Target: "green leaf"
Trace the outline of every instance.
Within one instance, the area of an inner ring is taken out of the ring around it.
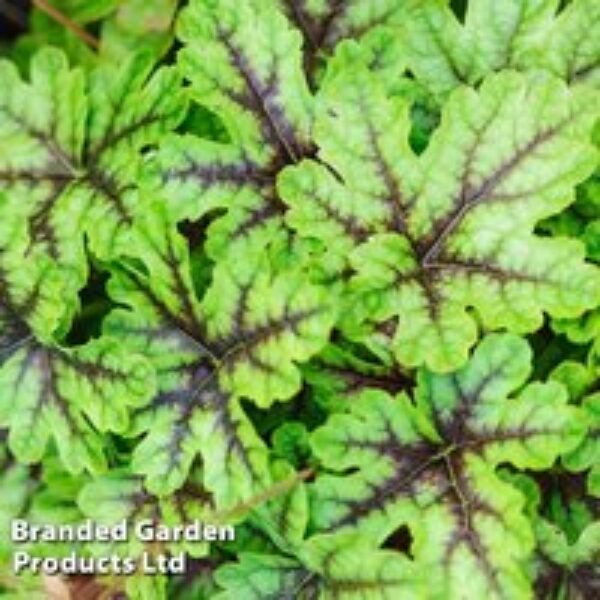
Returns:
[[[128,426],[130,408],[144,403],[151,394],[154,386],[153,373],[145,361],[136,357],[130,357],[109,340],[104,340],[74,349],[62,348],[56,345],[44,345],[31,340],[20,345],[2,365],[0,372],[0,425],[10,429],[9,445],[20,461],[27,463],[39,461],[44,454],[48,440],[52,437],[57,445],[62,459],[68,471],[79,472],[83,467],[95,470],[102,467],[103,442],[89,422],[101,431],[122,431]]]
[[[399,362],[413,367],[425,363],[435,370],[448,371],[462,364],[477,335],[476,321],[468,309],[474,308],[483,326],[488,329],[503,327],[522,334],[540,327],[544,311],[554,316],[577,315],[598,301],[600,279],[597,269],[583,264],[583,248],[576,240],[536,238],[531,232],[538,221],[561,210],[573,200],[574,186],[593,171],[598,156],[588,138],[598,111],[597,97],[585,90],[569,91],[560,81],[544,77],[533,79],[507,72],[487,79],[478,92],[463,88],[452,94],[442,111],[442,120],[425,151],[418,159],[408,147],[408,108],[401,99],[389,97],[375,76],[361,65],[358,48],[352,66],[329,80],[320,98],[315,129],[320,161],[304,161],[300,166],[286,170],[279,179],[279,191],[290,208],[286,220],[303,238],[320,241],[323,249],[316,260],[331,274],[343,272],[349,265],[355,273],[349,287],[351,305],[342,324],[346,334],[355,339],[378,345],[373,323],[387,323],[396,330],[392,343]]]
[[[317,404],[328,412],[346,409],[349,404],[367,388],[377,388],[393,393],[397,393],[409,387],[412,383],[412,376],[400,369],[397,364],[382,365],[372,357],[366,359],[350,348],[330,344],[303,369],[305,380],[311,387],[314,398]]]
[[[542,559],[537,566],[535,587],[536,597],[544,599],[554,597],[558,593],[567,598],[593,598],[599,589],[600,581],[600,570],[599,566],[600,550],[600,522],[593,523],[587,527],[573,544],[569,544],[564,533],[546,522],[540,521],[537,528],[540,550]]]
[[[410,4],[399,28],[397,39],[402,48],[409,70],[434,93],[443,94],[462,84],[475,85],[491,72],[514,68],[526,71],[544,69],[572,83],[585,82],[597,86],[600,61],[600,11],[595,0],[575,0],[557,15],[558,4],[557,0],[509,0],[502,2],[491,0],[469,0],[463,25],[448,6],[448,0],[413,0]]]
[[[600,457],[598,444],[600,321],[600,180],[599,11],[594,0],[55,0],[53,17],[30,2],[26,31],[0,45],[0,111],[0,536],[0,596],[24,600],[52,595],[59,579],[63,594],[122,595],[132,599],[220,600],[577,599],[600,597],[599,558]],[[143,551],[187,554],[186,574],[54,577],[11,574],[10,520],[18,517],[35,524],[135,523],[142,519],[169,527],[199,522],[235,527],[233,541],[145,543],[132,534],[126,543],[23,543],[18,548],[41,557],[140,557]],[[0,14],[13,10],[0,0]]]
[[[324,346],[334,321],[333,301],[324,289],[306,283],[300,272],[272,274],[266,261],[255,268],[249,261],[215,266],[210,287],[199,300],[191,282],[189,252],[182,237],[167,225],[157,209],[139,230],[134,247],[145,268],[129,266],[115,274],[109,286],[112,298],[134,310],[117,310],[107,319],[106,332],[119,338],[130,351],[147,356],[158,372],[159,392],[150,405],[139,412],[133,433],[148,432],[133,454],[133,470],[146,475],[149,490],[166,495],[181,486],[192,462],[199,452],[204,459],[205,486],[217,495],[217,507],[233,498],[247,497],[260,479],[268,480],[266,447],[255,432],[240,403],[241,398],[249,398],[264,409],[275,401],[288,399],[300,389],[301,379],[297,364],[307,360]]]
[[[325,468],[341,474],[319,476],[314,487],[312,515],[315,528],[339,534],[352,530],[374,545],[379,545],[400,526],[408,524],[414,539],[412,551],[416,561],[428,576],[428,582],[434,596],[459,597],[467,579],[472,596],[491,598],[529,598],[528,583],[521,566],[533,548],[533,534],[523,511],[524,499],[514,487],[504,482],[494,473],[496,465],[508,463],[520,469],[547,469],[559,455],[575,448],[585,432],[585,420],[577,409],[567,406],[565,390],[556,382],[530,384],[515,397],[506,397],[524,384],[530,372],[530,351],[525,341],[515,336],[504,334],[485,337],[464,369],[448,375],[437,375],[425,370],[420,372],[416,406],[403,394],[395,398],[374,389],[353,404],[348,414],[337,414],[313,434],[313,449]]]
[[[219,258],[233,246],[243,245],[242,254],[256,254],[264,244],[280,232],[282,206],[274,190],[275,176],[282,167],[312,153],[310,130],[312,119],[312,98],[302,70],[301,39],[278,10],[264,2],[217,0],[210,2],[193,2],[181,14],[178,31],[184,46],[181,56],[182,70],[191,81],[193,96],[205,107],[219,116],[230,138],[230,143],[218,143],[189,136],[167,138],[162,145],[156,168],[159,186],[165,195],[174,218],[196,220],[217,207],[228,212],[209,227],[207,247],[212,258]]]
[[[349,0],[342,2],[335,0],[318,0],[310,2],[297,2],[293,0],[279,0],[279,4],[286,13],[289,19],[302,34],[304,39],[303,48],[303,64],[309,80],[314,85],[318,82],[323,63],[333,54],[338,44],[345,39],[360,39],[364,47],[374,48],[379,69],[383,71],[383,65],[398,62],[396,44],[391,43],[387,30],[402,22],[408,3],[404,0],[385,0],[375,3],[369,0]],[[392,67],[395,72],[401,70],[397,64]]]
[[[62,462],[54,453],[50,453],[44,459],[41,465],[32,468],[32,472],[37,472],[39,479],[35,495],[30,500],[25,516],[31,523],[42,524],[72,524],[81,523],[82,515],[75,502],[75,498],[86,480],[84,475],[74,475],[66,471]],[[26,543],[30,550],[36,549],[41,553],[65,554],[73,545],[66,542],[42,542],[38,540]],[[83,547],[84,543],[80,542],[76,546]]]
[[[27,466],[17,463],[6,447],[6,432],[2,431],[0,437],[2,444],[0,448],[0,489],[4,499],[0,513],[0,537],[2,541],[0,545],[0,563],[9,564],[14,548],[10,538],[11,523],[13,519],[21,517],[23,512],[27,507],[28,500],[33,494],[36,487],[36,481],[32,478],[30,470]]]
[[[312,135],[314,99],[309,86],[321,57],[328,55],[338,41],[349,36],[361,37],[371,31],[379,41],[378,25],[398,16],[403,3],[391,2],[373,3],[359,0],[343,3],[328,1],[302,4],[283,0],[277,4],[260,0],[195,0],[182,12],[178,24],[178,34],[184,46],[180,56],[181,69],[190,81],[193,99],[220,118],[228,134],[228,142],[203,139],[190,135],[166,137],[155,162],[148,170],[148,185],[165,195],[173,219],[195,221],[211,213],[225,213],[210,224],[207,234],[207,250],[215,261],[230,256],[233,248],[245,257],[258,254],[264,246],[275,239],[285,243],[286,237],[281,218],[285,208],[276,190],[276,178],[283,168],[315,153]],[[372,62],[382,58],[382,52],[372,51]]]
[[[560,13],[554,21],[533,37],[517,62],[520,67],[535,68],[544,68],[575,85],[586,84],[598,89],[600,82],[600,6],[593,0],[573,0]],[[550,5],[555,3],[545,2]]]
[[[130,474],[127,469],[121,468],[112,470],[106,474],[96,478],[85,485],[77,494],[77,503],[83,514],[98,523],[114,525],[126,518],[131,530],[138,521],[151,519],[158,525],[169,527],[191,524],[194,520],[204,521],[212,508],[212,497],[198,482],[201,478],[201,471],[195,470],[182,487],[170,497],[158,498],[149,493],[144,487],[142,477]],[[180,541],[167,543],[171,553],[186,551],[193,557],[206,556],[208,548],[206,543]],[[120,555],[139,556],[145,548],[144,543],[130,536],[126,551],[118,549]]]
[[[588,433],[580,445],[571,453],[565,457],[563,461],[566,467],[571,470],[576,472],[591,469],[589,482],[590,488],[590,494],[600,497],[597,491],[594,493],[593,477],[597,477],[600,470],[600,394],[596,393],[589,396],[583,400],[582,405],[589,422],[589,428]]]
[[[560,382],[568,389],[570,398],[578,403],[593,385],[595,380],[595,374],[593,369],[581,363],[570,360],[565,360],[556,367],[550,374],[550,378]]]
[[[127,58],[133,53],[138,52],[140,48],[158,58],[165,54],[174,41],[173,23],[178,4],[177,0],[121,0],[112,16],[103,22],[101,30],[101,38],[100,55],[103,60],[117,62]]]
[[[97,431],[123,431],[128,427],[130,408],[143,405],[154,392],[154,374],[146,360],[128,354],[113,341],[103,338],[75,348],[63,347],[54,338],[66,312],[61,306],[61,278],[47,261],[27,261],[0,247],[0,427],[9,428],[8,445],[19,460],[25,463],[38,462],[44,455],[49,438],[54,439],[66,468],[74,473],[86,468],[96,470],[103,467],[102,441]]]
[[[598,229],[600,222],[600,175],[597,171],[594,175],[579,186],[577,202],[566,212],[559,215],[549,223],[551,235],[565,235],[556,227],[564,226],[564,222],[568,222],[568,235],[579,238],[586,244],[587,256],[593,262],[598,263],[600,259],[598,251]],[[552,328],[558,333],[562,333],[571,341],[576,344],[582,344],[587,343],[597,338],[600,333],[600,312],[597,307],[578,318],[574,319],[556,319],[552,321]],[[600,119],[596,125],[594,132],[594,140],[597,148],[600,148]]]
[[[373,550],[365,540],[358,536],[349,536],[345,539],[334,540],[326,536],[315,536],[307,543],[303,556],[305,562],[319,577],[323,598],[337,598],[345,600],[376,600],[382,598],[422,598],[426,596],[425,587],[429,591],[429,585],[425,586],[418,566],[401,553],[387,550]]]
[[[152,147],[163,134],[177,124],[183,115],[184,105],[177,90],[179,79],[175,70],[166,67],[151,76],[152,64],[146,56],[132,56],[120,67],[100,67],[91,74],[88,81],[80,69],[69,69],[64,55],[59,50],[43,49],[32,59],[30,83],[22,81],[13,65],[5,61],[0,64],[0,134],[3,144],[0,154],[0,188],[6,195],[4,211],[18,216],[23,220],[28,253],[32,256],[47,254],[79,274],[66,280],[78,286],[86,272],[83,243],[84,236],[88,236],[90,248],[100,257],[107,258],[124,238],[137,213],[142,207],[136,185],[141,161],[140,149]]]
[[[265,598],[283,598],[288,597],[301,598],[301,592],[311,575],[296,560],[275,555],[264,555],[247,553],[240,555],[238,563],[225,565],[218,570],[216,574],[217,583],[226,590],[214,597],[220,600],[261,600]]]
[[[552,326],[553,330],[560,334],[564,334],[570,341],[576,344],[585,344],[595,339],[600,332],[600,312],[596,309],[583,314],[580,318],[574,319],[557,319],[552,321]]]
[[[248,522],[263,531],[281,552],[287,554],[295,554],[304,541],[309,515],[307,490],[301,479],[303,473],[297,474],[291,466],[283,461],[274,461],[271,466],[271,473],[275,482],[269,491],[269,499],[254,507]]]
[[[310,144],[311,98],[303,76],[300,58],[300,36],[291,28],[281,13],[266,3],[251,1],[213,0],[209,2],[193,2],[181,15],[178,32],[185,46],[181,56],[182,68],[192,83],[194,95],[200,99],[203,105],[219,114],[236,146],[245,151],[253,158],[265,161],[274,159],[275,153],[294,161],[303,155]],[[262,38],[258,32],[273,34]]]
[[[217,583],[226,590],[215,597],[221,600],[261,600],[267,598],[335,598],[341,600],[374,600],[399,597],[410,599],[423,597],[423,589],[418,580],[417,571],[408,559],[398,553],[390,551],[374,551],[353,538],[342,543],[334,542],[330,539],[317,536],[308,542],[301,552],[301,560],[280,556],[249,553],[240,554],[238,563],[225,565],[218,570],[216,576]]]
[[[58,301],[64,284],[49,260],[29,261],[24,260],[23,249],[18,228],[14,227],[14,220],[8,217],[0,226],[0,365],[18,348],[34,338],[48,342],[60,327],[67,311],[67,306],[62,306]]]
[[[168,600],[167,589],[167,576],[163,574],[151,574],[137,573],[125,579],[125,592],[130,600],[144,600],[147,598],[152,598],[158,600]]]
[[[14,552],[19,551],[32,551],[33,544],[18,543],[11,541],[11,524],[14,519],[24,519],[39,524],[40,505],[49,499],[51,507],[41,520],[44,524],[56,523],[55,516],[59,516],[58,523],[65,524],[69,521],[69,510],[67,506],[72,497],[60,493],[66,478],[62,468],[62,481],[57,484],[58,492],[53,494],[52,486],[47,477],[47,471],[52,462],[28,467],[19,463],[6,446],[6,432],[2,430],[0,434],[0,492],[3,498],[0,511],[0,590],[3,600],[46,600],[48,593],[39,574],[24,572],[17,577],[12,569]],[[54,557],[61,554],[60,545],[39,542],[35,544],[35,551],[39,556],[50,552]]]

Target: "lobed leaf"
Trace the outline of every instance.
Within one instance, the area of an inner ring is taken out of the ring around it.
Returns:
[[[164,192],[173,219],[196,221],[206,215],[218,214],[208,228],[207,247],[210,256],[217,261],[230,254],[233,247],[246,257],[257,253],[272,240],[287,240],[281,218],[285,208],[276,190],[276,178],[282,169],[314,154],[313,127],[315,72],[324,57],[329,55],[339,40],[352,36],[372,39],[373,59],[381,69],[387,38],[381,40],[380,25],[396,20],[404,3],[387,2],[374,4],[363,0],[301,3],[285,1],[274,3],[258,0],[193,2],[180,14],[178,34],[184,45],[180,57],[181,69],[190,81],[193,98],[221,120],[229,138],[226,142],[204,139],[191,135],[167,137],[155,162],[148,172],[149,185]]]
[[[381,70],[387,62],[394,71],[401,71],[402,61],[394,52],[394,45],[385,33],[401,22],[405,15],[407,2],[403,0],[386,0],[375,3],[364,0],[319,0],[315,2],[296,2],[292,0],[279,0],[279,4],[286,13],[289,19],[301,33],[304,39],[303,48],[303,65],[309,80],[314,88],[318,84],[323,63],[333,54],[340,42],[346,39],[360,39],[365,48],[371,47],[376,51],[378,65]]]
[[[423,597],[423,588],[411,562],[392,551],[373,551],[356,540],[347,540],[343,543],[333,543],[329,540],[315,537],[303,548],[301,561],[280,556],[248,553],[242,554],[238,563],[225,565],[217,571],[216,580],[225,591],[215,596],[221,600],[237,599],[250,600],[268,598],[334,598],[342,600],[364,599],[369,600],[398,597],[410,599]]]
[[[503,2],[488,0],[469,0],[463,23],[459,22],[446,0],[414,0],[407,8],[396,39],[402,47],[409,70],[435,94],[444,94],[462,84],[475,85],[492,72],[514,68],[526,71],[544,69],[573,84],[585,83],[597,87],[600,61],[600,14],[597,3],[592,0],[574,0],[558,13],[559,3],[555,0],[510,0]]]
[[[128,348],[147,357],[158,372],[159,392],[150,405],[139,412],[135,433],[149,431],[134,453],[133,470],[146,475],[148,488],[157,493],[169,493],[182,485],[192,462],[199,452],[204,457],[205,485],[217,495],[218,506],[229,498],[246,497],[260,480],[268,476],[266,448],[255,432],[240,403],[241,398],[249,398],[264,409],[275,401],[288,399],[299,389],[301,381],[297,363],[306,361],[325,344],[335,317],[325,290],[306,283],[298,272],[273,275],[265,262],[257,268],[251,263],[216,265],[211,283],[200,301],[192,284],[188,251],[182,238],[157,212],[139,232],[136,245],[145,270],[131,266],[115,274],[109,287],[115,300],[134,310],[117,310],[107,319],[106,332],[121,339]]]
[[[141,476],[132,475],[126,468],[119,468],[97,477],[83,486],[77,495],[77,505],[85,516],[101,524],[114,525],[127,518],[130,528],[143,519],[150,519],[161,525],[169,527],[188,524],[196,520],[203,520],[212,506],[212,497],[198,482],[202,474],[195,469],[182,488],[169,497],[158,498],[149,493],[145,488]],[[195,557],[207,555],[208,546],[204,544],[181,541],[169,543],[170,552],[185,551]],[[118,553],[137,557],[144,549],[144,544],[138,540],[130,539],[125,552],[117,546]],[[106,552],[106,548],[102,548],[100,552]]]
[[[92,344],[73,350],[29,341],[25,343],[4,362],[0,371],[0,425],[10,429],[8,444],[21,462],[30,463],[39,461],[44,454],[49,439],[53,437],[66,468],[75,473],[87,468],[95,471],[102,468],[103,462],[102,440],[97,431],[122,431],[127,426],[131,407],[144,402],[153,390],[153,373],[143,360],[127,356],[110,343]]]
[[[318,476],[314,489],[312,515],[315,528],[339,535],[351,529],[378,546],[399,527],[407,523],[414,538],[412,551],[420,568],[427,572],[433,596],[459,597],[466,584],[471,594],[493,598],[528,598],[528,579],[521,566],[533,548],[533,534],[523,510],[525,504],[520,493],[495,475],[496,465],[509,463],[521,469],[547,469],[559,455],[575,448],[585,432],[585,420],[577,410],[566,405],[566,395],[558,383],[530,384],[515,397],[506,397],[522,386],[529,374],[530,353],[526,343],[517,336],[489,334],[477,348],[468,364],[454,374],[441,375],[422,370],[416,392],[416,406],[403,394],[393,398],[381,390],[366,391],[346,414],[336,414],[313,434],[313,449],[326,468],[339,474]]]
[[[342,325],[349,336],[378,345],[374,323],[388,323],[395,331],[392,342],[398,361],[410,367],[425,363],[435,370],[448,371],[462,364],[477,335],[476,322],[467,309],[474,308],[483,326],[524,333],[539,328],[544,311],[556,316],[576,315],[597,302],[600,281],[596,269],[583,263],[583,247],[571,240],[538,238],[531,233],[538,221],[563,209],[573,198],[574,186],[593,171],[597,157],[588,137],[597,115],[596,96],[583,90],[569,91],[557,80],[544,77],[533,79],[507,72],[487,79],[478,92],[462,88],[453,94],[443,108],[441,125],[434,133],[426,151],[417,158],[408,147],[408,109],[401,99],[390,97],[367,68],[358,65],[328,80],[320,100],[315,129],[320,158],[286,170],[279,179],[279,191],[290,208],[286,220],[302,237],[320,242],[319,262],[330,274],[343,273],[349,265],[355,274],[348,287],[353,302]]]
[[[152,64],[146,56],[132,56],[120,68],[100,67],[91,74],[88,82],[81,69],[69,69],[64,55],[56,49],[43,49],[32,58],[30,83],[22,81],[13,65],[5,61],[0,66],[0,133],[4,141],[0,156],[0,188],[6,196],[4,211],[21,217],[26,227],[27,253],[31,256],[47,254],[78,275],[69,279],[79,286],[87,271],[83,241],[88,235],[91,249],[101,258],[109,257],[118,243],[122,242],[140,207],[136,185],[142,149],[152,147],[164,133],[178,124],[184,109],[180,94],[172,92],[178,83],[177,72],[165,67],[151,76]]]
[[[109,339],[102,339],[74,348],[65,347],[56,342],[56,335],[62,325],[65,310],[61,308],[61,278],[48,262],[17,261],[12,252],[0,250],[0,426],[9,430],[7,443],[17,458],[26,464],[41,461],[51,437],[56,444],[65,466],[69,471],[78,472],[85,468],[96,470],[103,468],[104,460],[100,432],[122,431],[128,427],[130,408],[144,404],[152,394],[154,387],[154,374],[147,362],[137,356],[130,356]]]

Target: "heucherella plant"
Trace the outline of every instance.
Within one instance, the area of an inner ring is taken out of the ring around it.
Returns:
[[[290,208],[286,220],[301,236],[321,241],[324,263],[332,272],[354,271],[348,286],[353,306],[343,325],[352,337],[369,338],[369,322],[393,321],[394,336],[391,343],[399,362],[411,367],[427,362],[434,369],[449,370],[464,362],[467,351],[477,337],[476,324],[465,308],[475,307],[484,327],[504,326],[521,333],[540,327],[543,309],[556,316],[576,314],[597,302],[599,290],[592,270],[583,264],[583,247],[567,239],[545,240],[531,234],[535,224],[573,201],[574,186],[592,173],[598,157],[588,138],[598,113],[597,96],[592,91],[572,92],[560,81],[542,76],[534,79],[510,73],[489,77],[477,91],[462,88],[451,95],[443,107],[441,121],[423,155],[415,156],[408,143],[409,119],[406,101],[388,97],[375,76],[362,64],[359,52],[349,51],[346,58],[352,66],[324,84],[316,116],[315,136],[319,145],[318,161],[306,161],[282,174],[278,187]]]
[[[547,70],[573,85],[598,85],[598,61],[600,57],[600,42],[595,34],[600,14],[598,3],[593,0],[572,0],[557,14],[559,0],[508,0],[502,3],[491,0],[469,0],[464,9],[464,15],[456,15],[446,0],[408,0],[398,43],[404,48],[407,64],[412,72],[434,93],[443,94],[463,83],[475,84],[491,72],[506,69],[529,70],[542,69]]]
[[[328,296],[324,288],[307,283],[294,271],[272,274],[268,263],[256,265],[239,259],[234,266],[227,263],[213,268],[211,285],[199,299],[190,274],[190,257],[182,236],[168,226],[157,207],[149,216],[134,243],[140,264],[123,262],[109,283],[110,294],[118,304],[128,306],[129,310],[118,309],[106,318],[105,332],[135,353],[150,358],[158,376],[158,391],[151,403],[134,413],[133,433],[149,431],[133,453],[132,468],[148,476],[148,488],[156,493],[170,493],[181,486],[196,455],[202,452],[206,471],[205,480],[218,497],[242,499],[267,472],[267,452],[240,406],[240,398],[252,399],[260,408],[268,408],[275,400],[287,400],[300,389],[301,377],[296,363],[308,359],[324,346],[335,318],[335,299]]]
[[[4,192],[3,211],[12,218],[18,214],[26,223],[27,255],[34,259],[40,253],[52,257],[58,264],[76,272],[64,278],[78,287],[85,278],[84,236],[87,236],[89,247],[98,257],[107,258],[126,234],[142,204],[138,201],[136,181],[142,157],[139,150],[154,146],[161,135],[177,125],[186,110],[178,88],[179,76],[173,68],[161,69],[150,78],[152,61],[144,55],[132,56],[120,67],[99,67],[88,76],[80,69],[69,69],[65,55],[56,49],[43,49],[31,60],[30,83],[23,82],[14,65],[5,61],[0,72],[0,134],[3,140],[3,150],[0,156],[0,189]]]
[[[585,600],[600,597],[600,184],[600,3],[591,0],[185,0],[42,0],[0,5],[0,33],[11,22],[11,37],[0,41],[0,498],[0,596],[13,599],[103,597],[143,600],[480,600]],[[127,540],[11,540],[11,525],[16,520],[36,526],[130,528]],[[108,569],[15,568],[15,556],[26,554],[42,561],[113,561]],[[176,533],[201,524],[234,533],[197,540]],[[185,570],[148,569],[148,563],[182,558]],[[141,523],[166,537],[144,540],[131,533]]]
[[[180,54],[181,71],[190,82],[191,95],[202,107],[219,117],[225,140],[204,139],[190,134],[166,137],[156,164],[150,171],[150,178],[160,189],[174,218],[197,220],[210,213],[225,212],[220,218],[215,218],[208,229],[207,248],[212,258],[222,259],[232,247],[247,247],[249,254],[260,252],[266,243],[283,234],[282,219],[285,207],[276,189],[277,175],[288,165],[293,165],[314,154],[316,146],[312,136],[315,99],[313,90],[319,69],[338,41],[354,34],[377,48],[382,42],[373,27],[379,23],[393,21],[403,3],[385,2],[375,7],[364,1],[341,3],[311,3],[216,0],[192,2],[181,13],[178,30],[184,46]]]
[[[496,465],[508,463],[522,469],[543,469],[552,464],[558,455],[574,448],[582,439],[586,421],[574,408],[566,406],[567,395],[559,385],[533,383],[521,390],[517,398],[508,397],[512,391],[521,387],[528,377],[529,351],[525,342],[513,336],[487,336],[479,346],[467,366],[448,376],[421,370],[413,403],[404,394],[394,398],[378,389],[366,392],[354,403],[348,414],[335,415],[313,434],[312,445],[318,457],[335,472],[359,467],[355,474],[340,477],[325,475],[315,481],[313,519],[316,529],[342,532],[350,527],[361,532],[377,546],[405,522],[413,531],[415,556],[428,571],[430,585],[438,596],[459,597],[467,575],[474,597],[518,597],[528,586],[519,566],[532,548],[533,537],[522,511],[522,498],[493,474]]]

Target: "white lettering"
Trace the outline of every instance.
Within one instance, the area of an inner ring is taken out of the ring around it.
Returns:
[[[27,521],[19,519],[12,520],[11,529],[11,540],[14,542],[23,542],[29,540],[29,527]]]
[[[208,524],[204,526],[204,534],[203,536],[205,541],[215,541],[217,538],[217,528],[213,525],[208,525]]]
[[[137,538],[141,541],[154,541],[154,523],[150,520],[140,520],[136,525],[135,532]]]
[[[31,558],[29,554],[25,552],[20,551],[14,553],[13,560],[13,570],[15,574],[19,574],[25,566],[29,564]]]
[[[144,552],[142,556],[142,571],[146,574],[184,574],[187,566],[186,555],[184,552],[171,556],[160,554],[153,556],[146,552]]]
[[[225,525],[219,527],[219,541],[235,541],[235,528],[231,525]]]

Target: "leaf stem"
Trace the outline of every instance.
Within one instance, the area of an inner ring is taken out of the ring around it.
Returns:
[[[256,506],[261,505],[270,500],[287,492],[300,482],[311,478],[314,474],[313,468],[307,468],[286,479],[276,483],[262,492],[224,512],[211,514],[213,522],[226,522],[242,515],[247,512],[252,511]]]
[[[98,50],[100,46],[99,40],[60,11],[46,0],[33,0],[33,4],[40,10],[70,31],[95,50]]]

